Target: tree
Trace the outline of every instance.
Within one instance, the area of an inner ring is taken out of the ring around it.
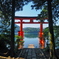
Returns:
[[[59,26],[53,26],[54,36],[55,40],[57,40],[59,36],[58,33],[59,35],[59,30],[56,29],[59,29]],[[43,31],[44,33],[44,37],[47,37],[48,39],[49,27],[46,28],[45,27]]]
[[[59,10],[58,9],[59,5],[59,1],[58,0],[54,0],[50,3],[52,3],[52,9],[53,13],[52,11],[52,17],[54,24],[56,24],[59,18],[58,15],[59,17]],[[42,9],[41,13],[39,14],[38,15],[38,19],[40,19],[43,18],[41,19],[48,18],[48,11],[47,6],[48,8],[47,1]]]
[[[59,36],[58,33],[59,35],[59,30],[56,29],[59,29],[59,26],[54,26],[54,34],[55,42],[55,46],[59,46]]]
[[[25,5],[32,1],[33,2],[33,5],[31,5],[32,8],[35,8],[37,11],[38,9],[44,9],[45,7],[44,6],[47,6],[47,1],[46,0],[43,1],[43,0],[40,0],[40,1],[39,0],[25,0],[23,1],[23,0],[15,0],[15,11],[23,10],[23,7]],[[7,0],[7,1],[5,0],[5,1],[2,1],[2,0],[0,1],[0,6],[3,6],[0,8],[1,11],[5,12],[3,14],[6,15],[7,18],[7,14],[6,13],[8,13],[8,15],[10,15],[11,16],[12,14],[10,13],[12,11],[12,0]],[[53,14],[54,14],[54,19],[56,19],[55,17],[58,17],[59,18],[58,16],[59,14],[58,15],[59,11],[58,11],[59,1],[58,0],[54,0],[52,1],[52,9],[54,12]],[[10,11],[8,12],[8,11]],[[39,2],[38,2],[39,1]],[[56,9],[57,9],[57,10]],[[55,13],[55,14],[54,13]]]
[[[53,26],[54,36],[55,47],[58,46],[59,46],[59,38],[58,40],[59,36],[58,33],[59,35],[59,30],[57,30],[59,27],[59,26]],[[49,28],[48,27],[43,30],[44,34],[44,36],[48,41],[49,39]],[[57,58],[58,58],[57,54],[55,53]]]
[[[11,40],[10,36],[11,35],[10,31],[11,33],[10,28],[10,21],[9,21],[6,19],[5,18],[3,14],[2,15],[2,11],[0,11],[0,41],[2,39],[6,40],[4,42],[7,44],[5,45],[9,44],[10,46],[10,38]]]
[[[44,34],[44,37],[47,38],[48,38],[49,28],[48,27],[43,30]]]

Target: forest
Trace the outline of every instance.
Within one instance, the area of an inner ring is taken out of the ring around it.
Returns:
[[[29,28],[25,28],[23,29],[25,33],[37,33],[41,30],[39,28],[35,28],[27,27]]]

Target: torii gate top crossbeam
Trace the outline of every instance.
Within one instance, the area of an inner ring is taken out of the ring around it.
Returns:
[[[20,23],[27,24],[32,24],[30,23],[34,24],[38,24],[42,22],[34,22],[32,21],[37,19],[37,17],[30,17],[26,16],[28,17],[19,16],[15,16],[16,21],[17,20],[22,20],[20,22],[15,22],[16,24]],[[30,20],[30,22],[24,22],[23,20]],[[49,22],[43,22],[41,23],[47,24]],[[48,19],[46,18],[42,20]]]
[[[28,19],[32,20],[37,18],[38,17],[33,17],[23,16],[25,17],[21,16],[15,16],[15,19],[24,19],[28,20]]]

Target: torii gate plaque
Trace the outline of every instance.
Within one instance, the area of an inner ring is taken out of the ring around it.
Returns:
[[[23,26],[23,24],[40,24],[40,28],[39,37],[40,37],[39,44],[42,46],[44,46],[43,42],[44,44],[43,35],[43,24],[48,24],[48,22],[41,22],[43,23],[39,22],[35,22],[33,21],[37,19],[37,17],[24,17],[20,16],[22,17],[18,16],[15,16],[15,20],[21,20],[19,22],[15,22],[16,24],[20,24],[20,32],[19,30],[18,35],[24,37]],[[31,20],[29,22],[25,22],[22,20]],[[46,17],[45,19],[47,19]]]

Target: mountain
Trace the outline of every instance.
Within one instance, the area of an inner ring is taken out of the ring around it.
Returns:
[[[23,29],[25,33],[38,33],[40,31],[39,28],[34,28],[28,27]]]

